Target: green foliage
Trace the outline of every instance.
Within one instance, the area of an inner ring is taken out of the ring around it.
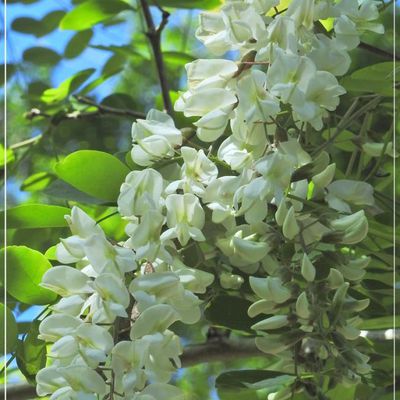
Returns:
[[[1,250],[1,258],[3,262],[6,256],[7,266],[6,272],[7,276],[7,292],[16,299],[21,302],[27,304],[39,305],[52,303],[56,300],[57,296],[52,292],[39,286],[43,275],[51,266],[47,258],[37,251],[24,246],[9,246],[5,249]],[[0,278],[3,285],[4,267],[3,264]]]
[[[5,354],[10,353],[14,351],[17,341],[17,336],[18,332],[16,323],[15,318],[11,310],[7,307],[4,304],[0,303],[0,348],[1,354]],[[6,343],[5,340],[5,334],[6,336]]]
[[[97,24],[106,21],[120,12],[127,10],[132,9],[127,3],[121,0],[89,0],[79,5],[70,12],[60,21],[60,29],[80,31],[88,29]]]
[[[24,204],[7,210],[7,229],[20,228],[38,228],[59,227],[67,226],[64,216],[69,213],[69,209],[65,207],[40,204]],[[4,212],[0,212],[1,219],[4,219]]]
[[[70,94],[80,87],[93,73],[94,69],[89,68],[79,72],[71,77],[62,82],[57,88],[51,88],[44,91],[41,97],[41,100],[46,103],[50,104],[62,101]]]
[[[59,178],[81,191],[99,199],[111,202],[115,202],[119,194],[119,189],[129,170],[121,161],[107,153],[96,151],[82,150],[71,154],[55,166],[55,170]]]
[[[343,86],[349,91],[357,93],[361,92],[378,94],[384,96],[393,96],[394,92],[393,85],[393,79],[396,75],[396,83],[400,79],[397,71],[400,69],[400,63],[385,62],[377,64],[362,68],[354,72],[349,76],[343,79],[342,82]]]
[[[16,352],[16,358],[17,364],[20,370],[29,382],[33,384],[35,383],[35,377],[39,370],[43,368],[46,364],[46,343],[38,338],[40,321],[37,320],[32,322],[26,335],[23,340],[18,340]]]

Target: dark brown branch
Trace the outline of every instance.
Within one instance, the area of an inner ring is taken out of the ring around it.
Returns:
[[[78,102],[96,107],[98,110],[100,114],[105,113],[117,115],[130,116],[137,118],[145,118],[145,114],[141,112],[128,109],[121,109],[108,106],[101,104],[99,104],[92,100],[88,98],[81,96],[75,96]],[[96,114],[94,113],[86,113],[90,115]]]
[[[360,42],[359,47],[360,48],[368,51],[385,58],[393,61],[394,60],[400,60],[400,57],[396,55],[384,50],[371,45],[364,42]]]
[[[110,114],[122,116],[127,116],[137,118],[144,118],[147,116],[141,112],[128,109],[121,109],[99,104],[88,98],[80,96],[75,96],[76,100],[81,103],[96,107],[98,111],[89,112],[75,111],[63,113],[52,115],[46,113],[37,108],[33,108],[25,114],[25,118],[32,120],[39,117],[50,119],[53,125],[56,125],[61,122],[65,120],[71,120],[97,116],[106,114]]]
[[[157,72],[161,88],[161,92],[165,109],[166,112],[171,115],[173,110],[172,104],[169,92],[169,87],[165,69],[165,66],[161,49],[161,35],[163,30],[167,23],[170,14],[164,10],[160,8],[162,15],[162,19],[159,26],[155,27],[152,15],[151,14],[150,8],[146,0],[140,0],[140,1],[147,27],[147,31],[146,34],[148,38],[154,54]]]

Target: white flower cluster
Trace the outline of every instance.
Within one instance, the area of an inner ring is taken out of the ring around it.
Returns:
[[[181,399],[181,391],[167,383],[180,363],[179,356],[182,351],[179,339],[168,327],[176,321],[192,324],[200,319],[199,298],[192,292],[203,293],[214,277],[206,272],[192,270],[176,260],[174,268],[167,265],[151,266],[148,272],[146,268],[132,276],[138,265],[138,257],[133,250],[122,245],[114,245],[109,242],[101,228],[81,209],[74,207],[67,219],[73,235],[61,241],[57,248],[57,260],[66,264],[76,263],[76,267],[64,265],[56,266],[47,271],[42,279],[42,286],[53,291],[62,297],[60,301],[51,307],[52,313],[42,321],[39,328],[40,338],[53,344],[48,355],[52,363],[37,374],[37,392],[39,396],[51,394],[51,400],[88,400],[101,398],[112,391],[114,399],[156,400]],[[128,332],[129,340],[119,340],[123,325]],[[138,202],[135,210],[141,209]]]
[[[38,395],[51,394],[51,400],[90,400],[113,392],[114,399],[157,400],[181,399],[183,393],[167,383],[180,364],[181,344],[170,328],[177,321],[192,325],[201,318],[199,297],[213,282],[215,273],[223,289],[238,289],[244,281],[242,275],[248,274],[254,302],[248,311],[250,316],[267,315],[251,327],[259,333],[255,343],[264,353],[284,353],[299,339],[304,347],[311,345],[309,332],[325,337],[335,331],[350,341],[357,338],[359,319],[353,315],[367,306],[369,301],[354,299],[346,294],[350,283],[359,281],[369,260],[342,253],[323,277],[317,266],[339,246],[357,244],[367,235],[368,223],[362,207],[373,207],[373,189],[368,183],[335,178],[336,167],[324,150],[313,159],[302,147],[300,137],[307,126],[320,131],[327,111],[335,110],[344,91],[335,77],[345,74],[351,63],[347,52],[359,44],[359,35],[368,30],[382,32],[381,26],[375,22],[378,8],[373,0],[293,0],[286,11],[275,13],[276,0],[227,0],[219,12],[201,14],[197,37],[215,54],[236,51],[240,57],[239,63],[222,59],[198,60],[186,65],[189,89],[175,102],[175,109],[188,117],[200,117],[195,123],[198,139],[214,143],[207,151],[186,146],[181,132],[167,114],[152,109],[145,120],[138,119],[133,125],[131,159],[139,167],[127,175],[118,199],[118,211],[127,222],[128,240],[122,244],[112,245],[99,226],[80,209],[74,207],[68,220],[73,235],[58,244],[57,255],[60,263],[77,265],[53,267],[44,275],[42,285],[63,296],[40,326],[41,338],[54,343],[49,354],[52,364],[38,373]],[[194,246],[206,260],[215,262],[213,274],[185,266],[180,252]],[[352,348],[345,364],[334,367],[353,377],[368,371],[367,358]],[[321,339],[317,347],[321,359],[340,354],[342,344],[331,341],[328,347]],[[334,18],[332,34],[315,33],[321,19]],[[284,327],[295,329],[300,336],[282,337]],[[289,134],[277,121],[283,114],[288,121]],[[321,311],[320,300],[327,308]],[[121,337],[121,329],[129,333]]]
[[[296,125],[300,127],[307,122],[319,131],[323,125],[323,117],[330,111],[335,110],[339,103],[339,96],[345,93],[335,77],[345,74],[351,64],[348,52],[360,43],[359,36],[366,31],[383,32],[383,26],[373,21],[379,16],[375,0],[344,0],[337,2],[330,0],[293,0],[285,12],[276,14],[274,9],[280,1],[268,0],[227,0],[218,13],[206,12],[201,14],[196,36],[214,54],[221,55],[228,51],[237,51],[241,59],[239,63],[220,59],[196,61],[187,65],[189,91],[182,94],[174,107],[188,117],[196,116],[201,117],[195,124],[198,128],[197,134],[200,139],[207,142],[215,140],[222,135],[229,121],[233,135],[225,145],[232,152],[252,152],[251,147],[255,146],[258,151],[266,144],[256,132],[261,130],[253,125],[272,124],[279,112],[286,112],[289,104]],[[331,34],[315,33],[315,23],[324,29],[319,20],[334,18],[334,28]],[[246,68],[253,63],[268,66],[267,71]],[[247,123],[246,134],[242,130],[243,120]]]

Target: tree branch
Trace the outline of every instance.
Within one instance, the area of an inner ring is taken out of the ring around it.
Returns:
[[[130,116],[137,118],[145,118],[146,116],[145,114],[141,112],[128,109],[124,109],[116,108],[97,103],[94,101],[86,97],[80,96],[75,96],[76,100],[81,103],[93,106],[97,108],[100,114],[105,113],[113,114],[117,115]],[[89,114],[93,114],[95,113],[91,113]]]
[[[396,55],[382,49],[376,47],[364,42],[360,42],[359,47],[360,48],[368,51],[392,61],[396,60],[400,60],[400,57]]]
[[[147,30],[146,34],[148,38],[154,54],[157,70],[158,77],[159,79],[164,106],[166,112],[171,115],[173,110],[171,99],[169,93],[169,87],[165,69],[165,67],[161,49],[161,35],[162,31],[166,25],[170,14],[161,8],[159,8],[162,13],[162,19],[160,24],[156,29],[151,13],[150,8],[146,0],[140,0],[140,1],[147,27]]]

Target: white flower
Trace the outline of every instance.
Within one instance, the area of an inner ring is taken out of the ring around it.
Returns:
[[[252,163],[259,158],[266,150],[268,142],[267,138],[267,134],[270,130],[268,126],[260,121],[261,123],[248,124],[243,118],[245,118],[236,110],[235,114],[236,114],[235,118],[231,120],[232,135],[227,138],[220,146],[218,150],[218,158],[226,162],[233,170],[241,172],[246,168],[251,167]]]
[[[293,0],[289,5],[288,9],[285,16],[292,18],[295,22],[297,27],[303,26],[309,30],[313,28],[314,18],[314,0]]]
[[[109,273],[105,273],[98,276],[92,283],[93,290],[93,294],[87,299],[82,307],[82,312],[89,308],[89,312],[87,318],[91,318],[94,323],[110,323],[114,321],[117,316],[122,317],[127,317],[126,308],[128,307],[130,299],[129,293],[122,278]]]
[[[148,112],[146,120],[138,119],[132,126],[132,138],[134,143],[131,154],[133,161],[137,164],[143,166],[148,166],[161,159],[167,157],[172,157],[174,154],[174,147],[182,145],[182,132],[175,127],[173,119],[166,113],[153,109]]]
[[[105,361],[113,346],[114,345],[112,336],[110,334],[105,328],[91,324],[81,324],[76,330],[73,335],[64,336],[54,343],[49,353],[49,357],[50,357],[60,360],[66,359],[66,365],[70,364],[67,360],[79,354],[89,367],[93,368],[97,368],[98,364]]]
[[[209,88],[225,88],[230,80],[238,70],[237,64],[233,61],[221,59],[199,59],[185,65],[187,73],[188,84],[189,90]]]
[[[200,197],[203,195],[205,188],[212,180],[216,178],[218,174],[218,170],[214,163],[207,157],[202,149],[198,151],[189,147],[182,147],[181,152],[184,162],[181,171],[182,179],[171,183],[166,189],[166,193],[171,193],[175,192],[179,189],[183,189],[184,193],[193,193]]]
[[[198,127],[197,134],[200,139],[207,142],[215,140],[222,135],[226,127],[232,110],[237,102],[236,94],[230,90],[222,88],[201,88],[192,92],[185,92],[175,103],[175,110],[183,112],[186,117],[198,116],[202,117],[194,124]]]
[[[331,111],[335,110],[339,103],[339,96],[346,93],[345,89],[339,85],[337,80],[331,73],[324,71],[317,71],[306,87],[304,93],[304,100],[292,102],[293,110],[293,116],[301,121],[309,122],[315,129],[320,130],[323,126],[322,119],[325,115],[327,110]]]
[[[259,70],[252,69],[238,80],[237,86],[237,90],[239,102],[238,108],[244,119],[249,124],[259,122],[267,122],[271,116],[275,116],[280,110],[279,101],[266,90],[266,74]]]
[[[351,209],[348,203],[356,205],[362,205],[373,206],[375,202],[373,195],[373,187],[369,184],[365,182],[349,180],[344,179],[335,181],[326,187],[327,192],[325,199],[328,203],[330,207],[336,210],[351,213]]]
[[[154,261],[160,254],[160,252],[164,253],[160,239],[161,231],[165,218],[158,210],[150,210],[145,214],[144,214],[139,223],[131,223],[126,226],[126,232],[130,237],[125,245],[134,249],[135,250],[137,259],[146,259],[149,261]]]
[[[64,400],[68,399],[79,400],[94,400],[99,397],[96,395],[103,396],[106,392],[106,385],[101,376],[91,369],[85,366],[73,365],[75,366],[62,367],[52,366],[40,370],[36,376],[37,388],[37,395],[44,396],[53,393],[51,400],[60,399]]]
[[[282,15],[279,17],[274,19],[267,27],[267,35],[264,43],[263,43],[256,56],[256,61],[273,61],[275,58],[275,50],[277,47],[289,53],[296,54],[299,46],[296,26],[295,21],[291,18]]]
[[[335,30],[336,36],[341,45],[348,50],[355,48],[360,43],[359,36],[366,31],[371,31],[376,33],[383,34],[384,30],[383,25],[374,21],[378,19],[379,15],[378,6],[377,8],[378,2],[373,0],[343,0],[336,5],[336,11],[340,17],[335,20]]]
[[[161,236],[162,241],[174,238],[178,239],[182,246],[185,246],[190,239],[191,238],[197,241],[201,241],[205,240],[204,236],[201,231],[204,225],[205,219],[205,215],[198,198],[192,194],[186,192],[184,195],[174,194],[169,195],[166,200],[168,230],[164,232]]]
[[[88,283],[90,279],[87,275],[77,269],[67,266],[56,266],[46,271],[42,278],[40,285],[41,286],[50,290],[64,297],[70,296],[76,294],[82,294],[91,293],[92,290]]]
[[[58,314],[54,314],[47,317],[40,323],[39,328],[39,338],[45,341],[54,342],[58,340],[62,337],[68,335],[73,335],[76,330],[83,322],[81,319],[68,315]]]
[[[128,174],[122,186],[118,200],[118,210],[120,214],[126,217],[137,216],[143,215],[150,210],[158,210],[162,207],[161,196],[163,189],[163,180],[161,174],[153,169],[149,168],[142,171],[133,171]]]
[[[228,256],[231,264],[238,267],[243,267],[258,263],[270,250],[270,245],[266,242],[266,237],[256,232],[252,231],[251,227],[247,225],[235,227],[236,232],[232,233],[230,237],[217,240],[217,245],[226,256]]]
[[[81,209],[75,206],[71,210],[71,215],[66,215],[65,218],[70,228],[73,235],[65,239],[61,239],[61,243],[58,244],[56,250],[56,255],[58,260],[63,263],[71,263],[76,262],[84,258],[85,256],[84,246],[85,240],[94,235],[98,235],[100,237],[105,237],[104,233],[99,225]]]
[[[317,34],[313,42],[313,50],[307,55],[315,64],[318,70],[326,71],[336,76],[342,76],[347,72],[350,66],[351,59],[346,50],[342,48],[335,38],[332,39],[322,34]]]

